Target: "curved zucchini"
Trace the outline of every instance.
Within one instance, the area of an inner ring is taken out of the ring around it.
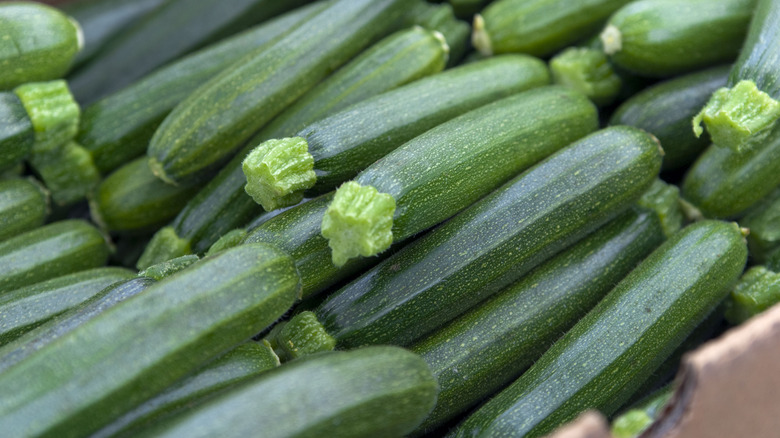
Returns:
[[[277,319],[292,305],[300,287],[300,281],[290,258],[272,247],[257,244],[238,247],[201,261],[151,286],[143,293],[112,307],[42,348],[0,374],[0,391],[6,395],[0,402],[0,428],[13,436],[49,435],[67,437],[85,436],[97,430],[219,355],[247,340]],[[32,382],[24,376],[38,375]]]
[[[0,120],[2,120],[2,124],[0,124],[0,172],[13,168],[28,156],[33,146],[35,137],[32,124],[25,108],[19,98],[13,92],[0,92]]]
[[[531,90],[479,108],[440,125],[413,139],[362,171],[354,180],[343,185],[338,189],[331,204],[322,219],[322,232],[332,250],[334,265],[341,266],[352,257],[376,255],[389,247],[392,242],[399,242],[431,227],[456,214],[518,173],[561,148],[595,130],[598,125],[596,109],[584,96],[572,90],[552,86]]]
[[[730,66],[722,66],[690,74],[663,82],[641,91],[621,104],[611,117],[610,125],[630,125],[646,130],[658,138],[664,148],[663,170],[675,170],[689,165],[709,144],[709,135],[697,138],[690,130],[690,120],[707,101],[713,92],[726,84]]]
[[[0,34],[3,40],[3,44],[0,50],[0,90],[9,90],[24,83],[44,81],[60,78],[64,76],[82,45],[82,36],[78,23],[57,9],[40,3],[19,1],[0,3]]]
[[[427,365],[417,355],[396,347],[383,346],[365,348],[347,352],[329,352],[293,362],[266,373],[249,383],[221,395],[198,408],[148,431],[140,436],[145,437],[243,437],[255,435],[260,429],[264,438],[337,436],[343,438],[403,436],[419,424],[434,404],[438,387]]]
[[[737,325],[742,323],[772,306],[780,301],[780,275],[767,269],[763,266],[753,266],[743,275],[734,287],[726,301],[725,317],[730,324]]]
[[[132,271],[122,268],[107,267],[78,272],[37,283],[11,291],[0,296],[0,344],[5,344],[40,325],[88,300],[110,285],[117,282],[135,276]]]
[[[632,209],[522,277],[519,281],[411,347],[429,364],[441,387],[436,406],[417,432],[432,430],[463,412],[517,378],[525,369],[533,364],[556,339],[594,306],[665,238],[655,213],[641,209]]]
[[[180,183],[200,177],[207,171],[225,162],[254,133],[329,74],[373,42],[394,30],[411,0],[337,0],[327,6],[301,26],[280,39],[251,53],[200,87],[181,103],[168,115],[152,138],[148,151],[150,167],[159,178],[171,183]]]
[[[34,180],[17,178],[0,181],[0,242],[24,232],[37,228],[43,225],[49,210],[48,195],[44,189]]]
[[[664,243],[614,288],[599,304],[558,341],[522,376],[465,420],[451,436],[499,436],[514,437],[543,435],[587,409],[597,409],[607,415],[613,414],[706,316],[720,303],[744,267],[748,255],[744,238],[737,224],[714,221],[703,221],[687,227]]]
[[[598,106],[604,106],[613,102],[618,96],[623,84],[621,79],[615,72],[605,56],[600,50],[587,47],[571,47],[553,57],[550,61],[550,69],[555,83],[575,89],[589,98]]]
[[[44,226],[0,242],[0,292],[4,292],[64,275],[100,266],[106,263],[109,251],[105,238],[96,228],[81,220],[66,220]]]
[[[654,77],[668,77],[735,60],[744,41],[757,0],[687,0],[683,2],[675,0],[641,0],[629,3],[613,14],[601,35],[605,52],[617,66],[640,75]]]

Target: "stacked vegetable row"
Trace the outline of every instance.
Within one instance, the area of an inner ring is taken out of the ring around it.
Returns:
[[[737,325],[780,299],[778,292],[780,181],[773,166],[780,106],[776,89],[780,4],[777,0],[498,1],[459,1],[434,6],[418,0],[238,1],[228,9],[219,1],[152,0],[121,2],[82,0],[68,9],[80,24],[55,9],[25,1],[0,5],[0,28],[18,47],[2,62],[15,67],[0,72],[0,171],[0,393],[0,428],[16,436],[420,436],[430,432],[455,436],[541,436],[589,408],[611,415],[665,384],[683,353],[712,335],[724,316]],[[662,401],[617,423],[615,431],[630,437],[647,426]],[[33,41],[24,37],[33,25],[47,37]],[[483,8],[470,27],[453,15],[467,16]],[[749,258],[754,265],[734,287]],[[469,30],[476,52],[467,58]]]

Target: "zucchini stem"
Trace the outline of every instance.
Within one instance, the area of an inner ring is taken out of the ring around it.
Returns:
[[[157,231],[147,245],[136,266],[140,270],[145,269],[155,264],[163,262],[192,253],[190,240],[181,238],[177,234],[173,227],[167,226]]]
[[[314,313],[307,310],[296,315],[285,324],[280,330],[276,336],[276,353],[282,361],[288,361],[301,357],[310,355],[315,353],[334,350],[337,341],[330,335],[319,321]]]
[[[314,158],[308,151],[308,144],[306,140],[300,137],[267,140],[251,151],[243,161],[242,168],[247,181],[245,191],[259,204],[267,211],[271,211],[299,203],[303,198],[303,191],[310,188],[316,183],[316,175],[313,169],[314,165]]]
[[[483,56],[493,56],[492,42],[490,36],[485,28],[485,23],[484,19],[480,14],[476,14],[473,21],[472,44]]]
[[[550,67],[555,83],[568,87],[580,92],[586,96],[598,106],[605,106],[615,100],[622,86],[622,79],[615,73],[606,56],[601,50],[584,47],[582,48],[570,48],[552,58],[550,62]]]
[[[28,83],[15,88],[14,92],[20,100],[30,119],[34,131],[35,141],[33,147],[33,153],[50,151],[62,146],[74,138],[78,131],[80,116],[80,108],[73,97],[66,82],[62,80],[44,82]]]
[[[603,50],[605,54],[610,56],[622,50],[622,33],[616,26],[608,24],[599,36],[603,45]]]
[[[49,150],[39,151],[31,156],[30,161],[51,193],[52,200],[59,205],[68,205],[83,199],[100,183],[101,175],[95,164],[89,151],[74,141],[69,141],[63,145]]]

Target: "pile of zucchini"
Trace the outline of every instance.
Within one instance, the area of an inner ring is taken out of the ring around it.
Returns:
[[[401,436],[542,437],[590,408],[614,419],[614,436],[638,437],[664,409],[681,354],[780,302],[780,0],[449,0],[72,0],[59,9],[30,1],[0,2],[0,431],[12,437],[356,437]]]

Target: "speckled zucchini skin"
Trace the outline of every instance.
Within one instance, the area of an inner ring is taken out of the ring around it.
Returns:
[[[608,415],[614,413],[685,338],[722,300],[741,273],[747,259],[747,249],[743,235],[736,224],[716,221],[703,221],[685,228],[662,245],[624,279],[589,313],[543,355],[530,370],[464,421],[451,436],[542,436],[587,409],[596,409]]]
[[[49,210],[48,201],[48,195],[43,188],[37,183],[27,179],[16,178],[0,181],[0,241],[10,238],[43,225]]]
[[[16,94],[11,92],[0,92],[0,172],[13,168],[30,154],[35,140],[35,133],[27,111]]]

